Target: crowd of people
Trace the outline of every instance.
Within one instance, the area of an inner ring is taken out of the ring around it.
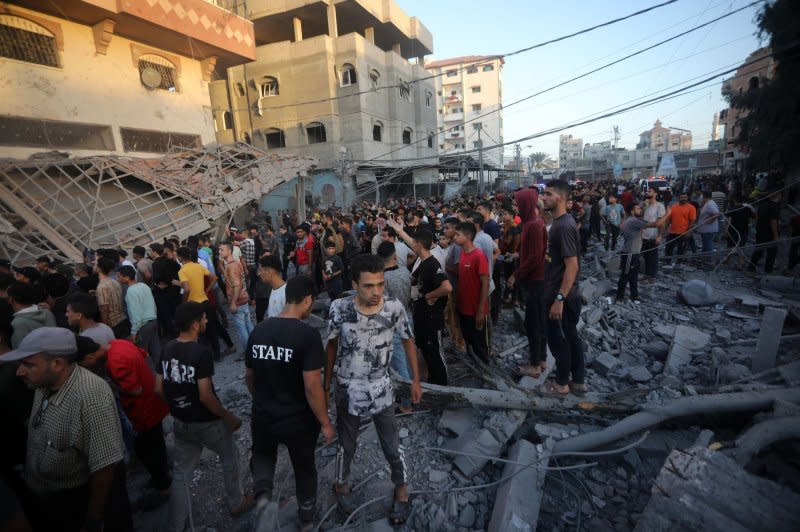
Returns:
[[[524,306],[529,358],[519,369],[520,376],[540,377],[547,366],[547,346],[556,362],[552,376],[538,391],[548,395],[585,394],[587,390],[583,344],[576,330],[582,306],[578,280],[584,254],[593,245],[619,254],[620,266],[616,300],[639,301],[639,262],[644,262],[644,283],[657,277],[663,254],[670,268],[689,250],[706,259],[721,245],[723,232],[741,267],[752,224],[756,245],[747,262],[752,271],[766,253],[765,273],[775,270],[782,191],[767,184],[753,198],[709,180],[695,190],[677,182],[668,190],[607,182],[577,186],[555,179],[544,185],[493,196],[370,203],[297,215],[279,212],[276,233],[271,219],[261,212],[244,228],[228,227],[219,243],[204,235],[153,243],[146,248],[88,250],[82,265],[58,264],[45,257],[23,268],[0,260],[0,409],[6,422],[1,487],[5,515],[34,530],[132,530],[132,511],[170,504],[169,529],[182,532],[192,518],[190,482],[204,447],[220,456],[227,509],[233,516],[275,504],[274,482],[278,445],[286,445],[295,473],[299,524],[310,529],[316,515],[317,479],[315,456],[319,437],[337,446],[334,494],[345,515],[360,506],[351,492],[350,473],[362,420],[372,418],[395,486],[389,520],[402,524],[410,513],[407,465],[395,415],[410,410],[422,397],[421,381],[448,386],[448,355],[491,364],[493,331],[503,307]],[[226,356],[242,363],[245,383],[252,397],[250,473],[253,479],[253,494],[244,493],[235,434],[243,422],[220,401],[214,385],[214,366]],[[133,502],[126,489],[126,464],[134,457],[149,472],[152,489]],[[304,321],[322,294],[328,298],[326,338]],[[792,217],[787,273],[797,267],[800,216]],[[175,448],[167,452],[162,421],[171,415]],[[410,382],[410,395],[396,398],[392,376]]]

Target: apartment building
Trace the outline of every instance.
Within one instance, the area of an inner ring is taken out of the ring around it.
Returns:
[[[64,3],[47,0],[24,0],[0,4],[0,125],[0,157],[25,158],[36,152],[59,150],[78,156],[101,154],[125,154],[148,156],[164,153],[172,146],[193,146],[215,141],[215,127],[208,87],[216,72],[255,58],[254,24],[226,8],[226,1],[186,0],[76,0]]]
[[[481,56],[473,55],[433,61],[426,64],[426,68],[435,74],[437,110],[438,114],[438,146],[441,155],[455,154],[465,150],[473,150],[478,148],[479,134],[484,146],[489,148],[483,151],[484,164],[498,169],[503,168],[503,147],[490,147],[503,143],[502,70],[505,61],[499,56]],[[479,156],[474,152],[470,155],[475,159]]]
[[[574,169],[575,163],[583,157],[583,142],[581,138],[575,138],[571,135],[559,135],[559,167],[564,170]]]
[[[438,163],[434,85],[424,67],[424,56],[433,52],[432,35],[417,18],[408,16],[392,0],[255,0],[248,3],[249,16],[255,26],[256,60],[227,70],[227,79],[211,83],[211,97],[218,126],[217,138],[222,144],[240,140],[266,150],[318,158],[319,165],[306,189],[312,200],[322,205],[342,205],[352,202],[358,190],[372,199],[397,183],[429,183],[437,177],[432,167]],[[286,189],[262,200],[262,207],[268,210],[293,207],[294,184],[287,184]]]
[[[656,149],[659,153],[666,152],[674,152],[692,150],[692,136],[691,131],[675,128],[671,128],[663,127],[661,120],[656,120],[652,128],[641,133],[637,149]]]

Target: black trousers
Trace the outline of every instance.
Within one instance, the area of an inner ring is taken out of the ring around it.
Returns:
[[[156,305],[158,323],[162,338],[171,339],[177,337],[178,332],[174,322],[175,311],[177,307],[181,302],[180,290],[176,287],[171,287],[163,289],[154,286],[153,291],[154,300]]]
[[[769,246],[755,248],[751,257],[749,268],[750,272],[755,270],[762,257],[766,251],[765,270],[764,268],[765,273],[769,274],[773,272],[778,249],[777,244]],[[756,240],[756,245],[762,245],[770,242],[774,242],[772,238],[759,238],[757,235]]]
[[[255,418],[252,424],[252,455],[250,464],[253,481],[253,488],[256,499],[263,496],[269,499],[273,499],[274,478],[276,469],[278,445],[284,444],[288,451],[295,475],[296,495],[300,507],[308,506],[313,507],[316,501],[317,485],[317,472],[315,464],[315,449],[320,431],[319,426],[295,433],[278,435],[271,433],[268,427],[261,426]]]
[[[673,234],[669,234],[667,239],[665,253],[667,257],[671,257],[677,245],[677,249],[678,255],[684,255],[686,251],[686,248],[689,243],[689,239],[690,235]]]
[[[609,239],[611,242],[611,248],[612,250],[616,249],[618,239],[620,231],[619,225],[617,226],[610,224],[606,224],[606,233],[604,243],[605,250],[608,251],[609,249]]]
[[[638,279],[640,258],[638,254],[621,254],[620,277],[618,282],[616,298],[621,300],[624,296],[626,285],[630,285],[631,298],[636,300],[639,296],[638,291]]]
[[[528,281],[524,283],[525,293],[525,316],[524,323],[525,331],[529,341],[530,359],[530,363],[535,366],[546,360],[547,330],[546,323],[547,319],[547,315],[544,303],[544,281],[540,280]]]
[[[202,336],[203,342],[211,348],[215,360],[220,360],[220,348],[219,343],[221,326],[220,326],[216,308],[207,300],[203,304],[207,319],[206,329],[204,334]]]
[[[161,421],[149,429],[137,433],[134,443],[134,451],[151,476],[156,489],[160,491],[165,491],[170,488],[171,482],[167,454]]]
[[[590,227],[586,227],[582,225],[579,232],[580,234],[581,248],[582,252],[586,252],[588,248],[588,244],[590,236]]]
[[[658,272],[658,246],[655,239],[650,240],[643,240],[642,245],[642,252],[641,254],[644,259],[645,269],[645,275],[650,276],[655,276]]]
[[[585,380],[585,361],[583,345],[576,328],[580,314],[581,303],[580,297],[571,295],[565,302],[561,320],[553,320],[548,318],[548,332],[547,336],[548,344],[556,362],[556,382],[560,385],[566,385],[571,381],[582,385]],[[547,313],[554,300],[549,298],[545,304]]]
[[[478,330],[476,324],[476,316],[471,316],[463,315],[459,313],[459,321],[461,326],[462,332],[467,348],[472,348],[473,353],[485,362],[489,363],[489,355],[490,321],[488,318],[484,319],[483,329]],[[415,329],[419,326],[415,322]]]
[[[432,324],[429,316],[424,313],[419,313],[415,312],[413,317],[414,323],[414,331],[415,341],[421,352],[428,368],[428,382],[441,385],[447,385],[448,376],[445,357],[441,345],[441,329]],[[418,304],[427,305],[424,300]]]

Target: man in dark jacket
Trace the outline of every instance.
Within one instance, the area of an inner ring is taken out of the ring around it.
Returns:
[[[546,366],[546,327],[545,308],[543,302],[544,259],[547,242],[547,233],[544,223],[537,210],[538,192],[534,189],[529,188],[518,191],[515,196],[522,223],[522,229],[519,266],[516,271],[508,280],[508,284],[511,288],[518,281],[526,297],[525,330],[529,340],[530,356],[530,364],[520,367],[521,374],[538,377]]]

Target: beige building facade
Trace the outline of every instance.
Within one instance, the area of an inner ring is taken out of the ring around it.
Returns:
[[[32,0],[0,5],[0,123],[0,157],[25,158],[36,152],[59,150],[78,156],[101,154],[124,154],[150,156],[166,152],[172,146],[194,146],[215,141],[215,127],[208,84],[221,69],[255,58],[255,40],[252,22],[224,8],[226,2],[199,0],[82,0],[68,3]]]
[[[640,140],[637,145],[637,149],[653,149],[659,152],[670,152],[687,151],[692,149],[692,135],[690,131],[686,130],[680,130],[668,128],[663,126],[661,120],[656,120],[653,127],[649,130],[645,131],[640,134]]]
[[[492,147],[503,142],[502,78],[503,58],[498,56],[477,56],[473,55],[440,60],[427,63],[426,67],[435,75],[438,125],[438,141],[440,154],[444,156],[478,148],[479,134],[485,148],[483,155],[485,164],[498,168],[503,168],[503,147]],[[472,152],[471,156],[476,160],[479,154]]]
[[[320,171],[331,170],[354,186],[376,182],[376,177],[408,171],[407,181],[425,182],[434,171],[424,169],[410,170],[414,166],[434,165],[438,162],[435,138],[436,124],[434,85],[423,65],[423,57],[432,52],[433,45],[431,33],[414,17],[409,17],[391,0],[298,0],[270,1],[249,2],[249,17],[253,21],[257,46],[255,61],[228,69],[227,79],[211,83],[211,97],[218,139],[222,143],[237,141],[250,143],[259,148],[318,158]]]

